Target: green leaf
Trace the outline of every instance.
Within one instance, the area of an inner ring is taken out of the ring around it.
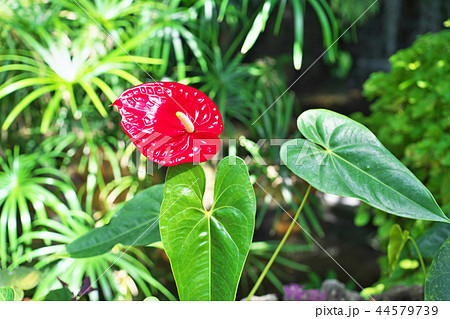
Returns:
[[[152,58],[141,56],[122,55],[124,56],[113,57],[105,60],[108,62],[115,63],[129,62],[131,63],[150,64],[162,64],[164,60],[160,59]]]
[[[208,73],[208,68],[207,63],[204,57],[203,56],[202,50],[200,49],[198,45],[198,41],[190,31],[189,31],[185,28],[181,26],[179,26],[176,28],[185,39],[187,44],[197,59],[201,68],[204,73]]]
[[[92,85],[87,82],[82,82],[82,81],[79,83],[88,95],[92,102],[99,112],[103,117],[107,117],[108,114],[105,109],[99,97],[93,88]]]
[[[15,299],[15,293],[13,288],[9,287],[0,287],[0,301],[14,301]]]
[[[7,86],[2,88],[0,91],[0,99],[7,95],[16,91],[17,90],[34,85],[40,85],[45,84],[54,83],[54,80],[50,78],[28,78],[23,80],[22,80],[15,82],[14,82]]]
[[[270,13],[273,8],[272,1],[270,0],[266,0],[263,5],[261,10],[256,17],[251,28],[246,37],[242,46],[241,51],[242,54],[246,54],[253,46],[260,34],[260,33],[264,31],[266,23],[269,17]]]
[[[14,288],[15,295],[14,300],[15,301],[22,301],[24,297],[24,290],[19,288]]]
[[[159,299],[157,297],[151,296],[146,298],[142,301],[159,301]]]
[[[391,230],[389,238],[388,251],[388,257],[390,272],[391,274],[394,270],[404,246],[408,240],[409,234],[407,230],[402,231],[401,227],[397,224],[394,224]]]
[[[60,105],[60,103],[62,99],[62,91],[60,90],[56,90],[55,94],[53,96],[47,106],[42,117],[41,125],[41,129],[40,130],[42,134],[46,133],[49,128],[57,109]]]
[[[19,71],[39,73],[40,69],[36,67],[24,64],[8,64],[10,65],[5,65],[1,67],[0,68],[0,74],[1,72],[10,71]]]
[[[445,241],[450,235],[450,224],[437,223],[431,227],[417,239],[417,244],[419,249],[421,253],[423,258],[435,258],[438,253],[439,249]],[[414,249],[411,252],[414,257],[417,257],[417,253]]]
[[[279,33],[279,32],[283,18],[283,16],[287,0],[280,0],[279,6],[278,10],[275,24],[274,29],[274,35],[278,35]]]
[[[225,15],[229,0],[225,0],[221,3],[217,20],[219,23],[222,22],[225,16]]]
[[[45,298],[45,301],[71,301],[74,297],[72,293],[69,289],[64,287],[59,289],[53,290],[48,293]]]
[[[328,18],[327,14],[317,0],[309,0],[309,2],[315,11],[318,18],[320,22],[322,28],[323,38],[323,43],[326,48],[331,61],[334,62],[335,60],[335,48],[331,47],[333,46],[332,37],[332,32],[329,19]]]
[[[301,3],[297,1],[293,1],[292,3],[294,15],[294,31],[295,39],[293,49],[293,56],[294,66],[296,70],[300,70],[302,63],[303,58],[303,54],[302,47],[303,49],[304,27],[304,8]]]
[[[101,90],[107,97],[111,102],[114,102],[117,97],[108,84],[107,85],[104,81],[97,77],[94,77],[89,80],[93,83],[99,88],[101,89]]]
[[[56,85],[48,85],[50,86],[45,86],[40,88],[33,91],[21,100],[9,113],[2,126],[2,130],[7,130],[12,123],[16,118],[28,105],[41,96],[49,92],[56,90],[59,87]]]
[[[175,29],[171,31],[172,37],[172,39],[174,51],[177,63],[177,75],[179,80],[186,78],[186,67],[184,54],[183,45],[180,36],[179,32]]]
[[[18,267],[10,271],[6,269],[0,271],[0,286],[9,286],[20,289],[25,290],[29,290],[35,288],[41,279],[41,272],[33,268],[27,267]]]
[[[125,245],[148,245],[160,241],[158,220],[162,199],[163,201],[163,185],[155,185],[140,192],[125,204],[111,219],[109,224],[99,228],[94,229],[85,234],[68,245],[66,249],[72,258],[83,258],[96,256],[106,253],[112,249],[116,244],[121,243]]]
[[[234,300],[238,284],[251,243],[254,229],[256,205],[255,196],[246,165],[242,159],[235,157],[226,157],[219,163],[215,179],[213,205],[209,212],[204,208],[203,203],[206,181],[204,170],[201,166],[186,164],[177,165],[169,168],[166,177],[164,199],[161,207],[160,228],[162,241],[166,252],[170,260],[179,294],[180,300]]]
[[[40,63],[34,59],[21,55],[0,55],[0,61],[8,61],[8,60],[20,62],[30,64],[38,67],[38,68],[40,67]]]
[[[137,78],[128,72],[125,71],[120,69],[112,69],[107,71],[104,73],[108,73],[116,75],[124,79],[129,82],[134,86],[142,84],[142,81]]]
[[[0,287],[0,301],[22,301],[24,296],[24,292],[22,289],[11,287]]]
[[[428,272],[425,282],[425,300],[430,301],[446,301],[450,300],[450,270],[449,266],[450,262],[450,237],[448,237],[445,243],[440,248],[437,256],[431,265]]]
[[[429,191],[407,168],[388,151],[366,127],[344,116],[328,110],[318,109],[307,111],[300,115],[297,122],[299,130],[306,139],[299,139],[288,141],[282,145],[280,153],[282,159],[289,169],[319,190],[323,192],[337,195],[357,198],[376,208],[395,215],[409,218],[449,222],[448,218],[444,214]]]

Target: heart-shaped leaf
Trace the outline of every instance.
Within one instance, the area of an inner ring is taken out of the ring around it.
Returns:
[[[234,300],[242,270],[251,244],[254,229],[256,205],[255,196],[246,165],[242,159],[234,157],[227,157],[219,163],[215,179],[213,205],[210,211],[205,210],[203,203],[206,181],[203,167],[190,164],[184,164],[168,168],[166,179],[163,203],[161,207],[160,228],[162,241],[166,252],[170,260],[179,294],[180,300]]]
[[[390,274],[394,271],[396,264],[399,258],[404,246],[409,238],[409,232],[406,230],[402,231],[401,227],[397,224],[394,224],[391,230],[389,238],[388,251],[388,262],[389,260]]]
[[[445,243],[440,248],[437,256],[429,268],[425,283],[425,300],[430,301],[446,301],[450,300],[450,267],[449,269],[450,261],[450,237],[448,237]]]
[[[140,192],[130,200],[123,205],[116,215],[112,217],[110,223],[102,227],[94,229],[85,234],[68,245],[66,249],[72,258],[83,258],[97,256],[108,252],[118,243],[126,245],[145,245],[160,241],[158,219],[161,205],[163,198],[164,185],[155,185]]]
[[[395,215],[409,218],[449,222],[448,218],[444,214],[429,191],[407,168],[388,151],[366,127],[344,116],[331,111],[319,109],[309,110],[300,115],[297,123],[299,130],[306,139],[297,139],[286,142],[282,145],[280,153],[282,160],[290,170],[319,190],[323,192],[342,196],[358,198],[376,208]]]

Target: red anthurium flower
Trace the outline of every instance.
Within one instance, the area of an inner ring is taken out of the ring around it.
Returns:
[[[123,129],[143,155],[152,161],[161,165],[170,166],[188,162],[193,163],[203,162],[211,158],[219,151],[220,141],[218,137],[222,132],[223,127],[221,115],[215,104],[203,93],[191,87],[182,84],[171,82],[152,82],[136,86],[125,91],[120,96],[113,104],[117,106],[122,118],[121,125]]]

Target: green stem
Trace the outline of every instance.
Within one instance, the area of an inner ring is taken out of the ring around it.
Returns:
[[[254,295],[261,284],[266,275],[277,256],[285,243],[297,220],[309,194],[311,189],[311,185],[309,185],[305,195],[290,225],[280,243],[267,264],[248,296],[246,300],[250,300],[253,295]]]
[[[408,237],[408,238],[413,244],[417,252],[419,259],[424,275],[424,281],[427,275],[426,270],[422,256],[420,251],[413,237],[409,236]]]
[[[89,144],[93,143],[92,142],[92,136],[87,119],[86,118],[84,115],[82,115],[81,120],[82,127],[87,141],[89,145],[89,146],[93,146]]]

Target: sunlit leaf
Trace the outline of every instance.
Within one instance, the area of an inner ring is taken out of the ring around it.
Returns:
[[[7,130],[12,123],[15,119],[23,110],[25,108],[32,102],[36,99],[48,92],[54,91],[58,87],[55,85],[48,85],[50,86],[45,86],[40,88],[33,91],[20,101],[13,109],[8,115],[4,122],[2,126],[2,130]]]
[[[135,86],[143,83],[142,81],[138,79],[134,76],[128,72],[123,70],[117,69],[112,69],[106,72],[107,73],[108,73],[116,75],[126,80]]]
[[[61,100],[62,96],[62,92],[59,90],[57,90],[52,98],[48,104],[47,108],[46,108],[42,117],[41,126],[41,133],[44,134],[49,128],[57,109],[60,105]]]
[[[0,91],[0,99],[7,95],[20,89],[34,85],[36,85],[49,84],[53,82],[53,80],[48,78],[28,78],[23,80],[22,80],[12,83],[7,86],[2,88]]]
[[[90,79],[92,83],[94,83],[97,87],[101,89],[101,90],[107,97],[111,102],[114,102],[117,97],[115,93],[112,90],[104,81],[97,77],[94,77]]]
[[[272,2],[271,0],[266,0],[261,10],[256,17],[251,28],[244,41],[241,51],[242,54],[246,54],[253,46],[259,36],[261,32],[263,32],[271,10],[273,9]]]
[[[294,66],[297,71],[301,68],[303,57],[303,48],[304,26],[304,9],[299,1],[292,1],[294,16],[294,32],[295,38],[293,48],[293,56]]]

